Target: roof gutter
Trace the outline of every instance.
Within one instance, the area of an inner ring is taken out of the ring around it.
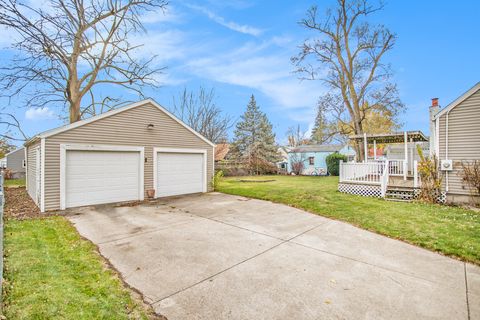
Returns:
[[[23,146],[27,147],[31,145],[37,141],[41,139],[40,135],[37,135],[33,137],[26,141],[23,145]]]

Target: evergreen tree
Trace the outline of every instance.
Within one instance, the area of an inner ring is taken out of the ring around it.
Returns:
[[[320,144],[328,143],[331,140],[332,134],[331,126],[328,121],[325,114],[325,108],[320,102],[317,109],[317,114],[315,120],[314,126],[312,130],[311,136],[311,140],[313,143]]]
[[[272,130],[272,125],[265,114],[259,108],[256,103],[254,96],[252,95],[246,111],[241,117],[241,120],[236,124],[235,137],[233,145],[234,153],[239,160],[246,164],[249,169],[255,173],[263,173],[271,170],[275,163],[278,159],[277,146],[275,142],[275,135]]]

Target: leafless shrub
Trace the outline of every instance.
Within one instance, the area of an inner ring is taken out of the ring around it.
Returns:
[[[9,169],[4,169],[2,173],[5,180],[8,180],[13,179],[13,172]]]
[[[472,193],[472,201],[474,205],[479,205],[477,197],[480,196],[480,161],[475,160],[473,161],[462,161],[462,172],[461,174],[463,182],[469,186]]]
[[[439,162],[436,156],[429,157],[425,157],[422,150],[418,144],[417,149],[421,160],[418,164],[418,170],[421,180],[421,185],[419,198],[423,201],[430,203],[436,203],[441,193],[442,178],[439,169]]]
[[[296,175],[301,175],[305,166],[304,161],[305,161],[305,157],[303,153],[290,153],[291,170],[291,174],[292,173]]]

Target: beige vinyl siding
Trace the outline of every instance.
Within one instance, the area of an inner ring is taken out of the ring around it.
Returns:
[[[210,188],[213,171],[213,147],[177,122],[166,114],[151,104],[145,105],[133,108],[81,126],[46,138],[45,147],[46,151],[45,168],[45,210],[55,210],[60,208],[60,144],[91,144],[133,146],[145,147],[145,156],[147,161],[144,165],[144,181],[145,191],[153,188],[153,147],[160,147],[207,149],[207,172],[208,188]],[[150,130],[146,128],[148,124],[154,124],[154,128]]]
[[[468,160],[480,160],[480,89],[450,111],[448,115],[448,156],[446,153],[446,126],[447,114],[442,115],[439,119],[439,155],[440,159],[451,159],[454,163],[454,170],[448,173],[448,179],[449,193],[458,194],[469,195],[470,191],[468,187],[464,185],[462,178],[461,161]],[[443,185],[446,186],[446,177],[444,177]]]
[[[36,192],[37,194],[36,185],[36,149],[39,148],[40,150],[40,140],[35,143],[27,147],[27,168],[26,177],[27,191],[31,198],[36,202]]]

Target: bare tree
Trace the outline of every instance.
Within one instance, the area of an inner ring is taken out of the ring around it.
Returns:
[[[23,142],[29,139],[28,137],[22,128],[20,122],[14,114],[1,112],[0,115],[0,127],[2,131],[0,134],[0,140],[20,141]]]
[[[0,68],[0,88],[10,98],[24,93],[26,99],[26,105],[32,107],[41,107],[51,104],[61,105],[69,110],[69,119],[71,123],[79,120],[83,117],[98,112],[98,108],[110,107],[115,98],[108,97],[95,102],[94,95],[100,93],[102,85],[113,85],[132,90],[142,96],[142,87],[146,85],[157,86],[154,75],[164,68],[151,68],[154,57],[145,60],[135,57],[135,52],[138,47],[127,40],[140,31],[144,31],[140,18],[142,13],[150,10],[163,9],[167,6],[167,0],[49,0],[40,9],[12,0],[0,0],[0,25],[13,31],[17,37],[11,48],[17,52],[9,63]],[[84,98],[91,100],[85,104]]]
[[[232,127],[233,123],[231,118],[223,113],[216,103],[216,97],[214,89],[207,90],[201,86],[198,92],[189,91],[185,88],[178,98],[173,97],[174,114],[184,122],[209,140],[215,143],[225,142],[228,138],[228,130]]]
[[[302,130],[299,124],[298,126],[293,126],[288,128],[287,132],[288,146],[292,147],[296,147],[302,145],[308,144],[311,142],[310,141],[307,137],[307,135],[306,131]]]
[[[363,124],[368,110],[377,108],[384,108],[395,114],[404,107],[398,96],[397,85],[391,82],[392,72],[390,66],[384,62],[384,55],[393,48],[397,36],[382,25],[372,26],[365,20],[368,16],[383,9],[383,2],[371,4],[369,0],[337,0],[337,6],[333,9],[328,10],[323,18],[319,20],[316,5],[308,10],[306,18],[300,21],[300,25],[316,33],[317,37],[305,41],[299,54],[291,59],[302,79],[313,80],[322,80],[331,90],[325,102],[331,108],[336,108],[345,123],[353,123],[354,134],[364,134]],[[363,160],[363,150],[357,146],[357,154]]]

